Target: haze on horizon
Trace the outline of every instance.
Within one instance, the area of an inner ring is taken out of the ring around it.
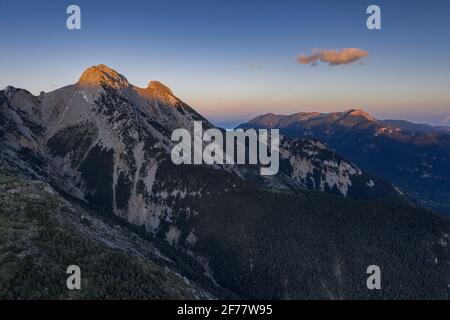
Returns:
[[[382,30],[371,31],[366,28],[366,9],[373,1],[352,1],[338,2],[329,0],[311,1],[191,1],[130,1],[126,4],[106,1],[76,1],[82,12],[82,30],[68,31],[65,26],[66,10],[71,1],[13,1],[2,1],[0,26],[3,42],[0,58],[0,89],[10,85],[26,89],[35,94],[75,83],[83,70],[90,66],[103,63],[125,75],[132,84],[145,87],[149,80],[158,80],[169,86],[177,96],[214,122],[233,125],[264,113],[290,114],[302,111],[334,112],[354,108],[363,109],[380,119],[395,118],[440,125],[450,120],[450,80],[449,3],[445,1],[375,1],[382,9]]]

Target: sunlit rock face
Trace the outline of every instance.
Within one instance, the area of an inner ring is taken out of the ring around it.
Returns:
[[[121,88],[125,88],[129,86],[128,80],[123,76],[112,69],[102,64],[90,67],[83,72],[77,84],[81,86],[91,87],[100,87],[103,85],[113,88],[117,89]]]

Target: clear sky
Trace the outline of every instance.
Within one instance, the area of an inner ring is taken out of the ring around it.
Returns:
[[[380,118],[399,118],[441,125],[450,114],[450,1],[317,0],[313,1],[264,0],[152,1],[39,1],[1,0],[0,5],[0,88],[10,85],[27,89],[36,94],[76,82],[81,72],[89,66],[103,63],[125,75],[132,84],[145,87],[149,80],[158,80],[168,85],[175,94],[207,117],[220,123],[230,122],[235,123],[266,112],[286,114],[302,111],[340,111],[351,108],[362,108]],[[357,48],[368,52],[369,56],[353,64],[332,66],[322,62],[315,66],[298,63],[299,54],[312,54],[315,50]],[[66,7],[74,3],[81,7],[82,30],[69,31],[66,27]],[[382,30],[369,31],[366,27],[366,7],[374,3],[381,7]]]

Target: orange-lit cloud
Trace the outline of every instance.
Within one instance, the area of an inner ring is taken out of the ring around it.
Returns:
[[[330,65],[346,65],[355,62],[364,58],[370,54],[366,51],[356,48],[345,48],[340,50],[329,50],[323,49],[319,50],[315,50],[313,54],[309,55],[301,54],[296,60],[301,64],[307,64],[317,66],[319,61],[327,63]]]

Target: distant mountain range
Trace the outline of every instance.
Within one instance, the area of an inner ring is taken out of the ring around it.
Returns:
[[[419,124],[403,120],[400,120],[389,119],[385,120],[379,120],[380,122],[393,127],[399,128],[406,131],[430,133],[443,133],[450,134],[450,127],[448,126],[433,126],[425,124]]]
[[[103,64],[86,69],[75,84],[35,96],[25,90],[9,87],[0,92],[0,230],[0,298],[74,298],[64,287],[66,266],[77,263],[86,271],[85,288],[74,297],[91,298],[208,298],[287,299],[310,298],[448,298],[450,271],[450,220],[419,206],[399,187],[360,168],[357,160],[337,153],[311,134],[302,134],[302,138],[283,136],[280,143],[280,172],[275,176],[261,176],[256,165],[174,165],[170,158],[172,130],[182,128],[192,130],[194,121],[203,121],[205,129],[215,127],[160,82],[151,81],[145,89],[134,86],[123,76]],[[367,123],[377,122],[360,110],[334,116],[322,130],[334,130],[336,121],[349,128],[360,127],[365,132]],[[366,268],[374,263],[383,269],[383,290],[368,290]],[[444,135],[418,133],[401,138],[419,148],[430,143],[428,137],[445,140]],[[284,117],[272,115],[259,119],[252,127],[275,127]],[[349,146],[365,136],[350,135],[346,142]],[[311,120],[319,114],[306,114],[298,117]],[[375,131],[382,136],[391,129]]]
[[[238,127],[243,128],[279,128],[285,135],[293,137],[307,137],[319,139],[335,150],[344,157],[368,172],[384,178],[423,204],[450,215],[450,127],[441,126],[436,127],[399,120],[378,120],[362,110],[356,110],[352,109],[344,112],[330,113],[298,113],[291,115],[284,115],[266,114],[255,118]]]

